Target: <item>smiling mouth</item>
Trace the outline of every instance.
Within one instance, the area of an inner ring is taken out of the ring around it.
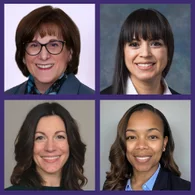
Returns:
[[[145,163],[149,161],[151,157],[152,156],[135,156],[136,161],[140,163]]]
[[[52,160],[60,158],[60,156],[44,156],[41,158],[48,160]]]
[[[41,69],[49,69],[55,65],[53,64],[36,64],[37,67]]]

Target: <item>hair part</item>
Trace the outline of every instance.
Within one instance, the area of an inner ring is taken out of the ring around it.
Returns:
[[[60,117],[63,120],[66,130],[70,152],[69,157],[62,170],[62,176],[61,180],[60,187],[67,190],[80,190],[87,182],[87,178],[83,174],[84,170],[83,167],[85,160],[86,145],[82,141],[79,133],[79,129],[77,124],[68,111],[58,103],[43,103],[34,107],[27,115],[24,121],[16,138],[15,143],[15,155],[16,165],[11,176],[11,183],[14,185],[18,185],[28,187],[32,187],[37,189],[41,189],[44,182],[42,177],[36,170],[36,165],[33,159],[34,138],[38,122],[42,117],[56,115]]]
[[[162,121],[164,130],[164,137],[168,136],[168,141],[167,143],[165,152],[163,152],[161,157],[160,160],[161,167],[166,169],[172,172],[175,176],[180,176],[181,174],[177,165],[174,160],[173,156],[174,148],[175,147],[174,142],[169,124],[166,118],[161,111],[155,108],[149,104],[143,103],[135,105],[126,111],[126,112],[121,119],[118,125],[117,130],[117,135],[115,140],[112,146],[111,147],[109,156],[109,160],[111,164],[110,169],[111,170],[105,174],[107,174],[105,184],[104,182],[103,190],[124,190],[126,184],[128,179],[132,177],[133,173],[133,168],[131,164],[129,162],[126,156],[126,130],[128,123],[129,120],[132,114],[139,111],[148,110],[154,113],[159,116]]]

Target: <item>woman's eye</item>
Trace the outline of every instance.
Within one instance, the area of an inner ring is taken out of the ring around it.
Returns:
[[[150,136],[149,135],[149,139],[154,140],[158,139],[158,137],[154,135]]]
[[[34,47],[38,47],[40,45],[38,43],[34,42],[35,43],[30,43],[29,42],[28,47],[32,47],[30,48]]]
[[[133,140],[137,138],[134,136],[128,136],[127,135],[126,140]]]
[[[162,43],[158,41],[153,41],[152,43],[151,41],[151,46],[155,47],[159,47],[162,46]]]
[[[57,42],[52,42],[48,44],[50,45],[48,46],[53,47],[59,47],[59,43]]]
[[[61,135],[57,135],[57,139],[65,139],[65,136]]]
[[[37,136],[36,138],[35,136],[35,141],[39,141],[44,140],[44,137],[42,136]]]
[[[137,42],[133,42],[129,43],[129,46],[132,47],[138,47],[139,45],[139,43]]]

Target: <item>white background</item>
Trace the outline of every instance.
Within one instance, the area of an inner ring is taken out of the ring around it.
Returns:
[[[81,46],[80,63],[78,68],[78,72],[76,76],[80,81],[88,86],[93,89],[95,89],[95,4],[48,4],[50,5],[61,9],[70,16],[75,23],[79,29],[81,37]],[[19,69],[15,61],[15,53],[16,49],[15,42],[15,35],[16,29],[21,19],[30,12],[35,9],[39,7],[47,5],[47,4],[4,4],[4,16],[5,20],[4,25],[4,33],[5,37],[4,42],[4,52],[5,50],[4,59],[4,76],[5,74],[4,81],[4,91],[19,84],[27,80]]]

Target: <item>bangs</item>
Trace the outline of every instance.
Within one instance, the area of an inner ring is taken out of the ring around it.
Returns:
[[[157,40],[162,39],[167,46],[166,30],[166,26],[159,18],[154,12],[151,12],[147,10],[143,11],[143,9],[141,13],[137,12],[128,17],[125,22],[123,28],[123,39],[124,43],[130,42],[135,39],[137,40],[144,39],[145,41],[148,40]]]
[[[37,32],[41,37],[42,38],[46,36],[47,35],[51,36],[55,36],[59,38],[63,38],[62,35],[62,33],[60,29],[57,25],[52,23],[47,23],[49,24],[43,24],[38,28]]]

